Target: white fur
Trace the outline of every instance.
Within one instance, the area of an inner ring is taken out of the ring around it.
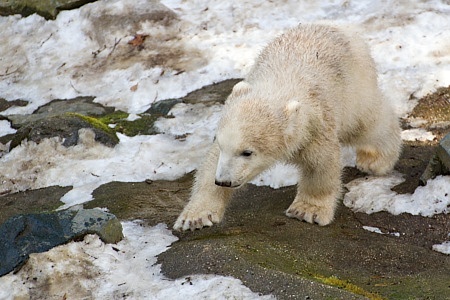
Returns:
[[[349,30],[325,25],[302,25],[288,31],[276,39],[264,49],[246,78],[235,86],[226,103],[222,117],[219,123],[215,141],[204,164],[198,169],[190,201],[174,224],[174,229],[183,230],[201,228],[221,221],[234,188],[240,187],[280,160],[294,163],[302,174],[296,197],[286,212],[287,216],[325,226],[333,220],[337,200],[341,192],[341,163],[340,158],[341,144],[353,146],[357,152],[357,166],[363,171],[380,175],[390,171],[398,159],[401,146],[400,130],[397,118],[379,91],[374,63],[364,42]]]

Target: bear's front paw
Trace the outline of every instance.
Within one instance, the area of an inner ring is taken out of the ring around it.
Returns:
[[[198,211],[184,210],[178,218],[173,227],[173,229],[178,231],[182,230],[184,231],[189,229],[191,230],[200,229],[204,227],[210,227],[215,223],[219,223],[221,220],[221,218],[217,212],[207,211],[209,210]]]
[[[292,218],[296,218],[302,221],[305,221],[309,223],[316,223],[322,226],[327,225],[333,221],[334,215],[334,207],[332,206],[328,207],[318,206],[312,204],[306,203],[299,203],[294,202],[286,211],[286,215]]]

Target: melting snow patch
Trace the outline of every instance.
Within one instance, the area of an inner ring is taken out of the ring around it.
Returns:
[[[401,236],[399,232],[392,232],[386,233],[382,232],[380,228],[369,226],[363,226],[362,228],[370,232],[381,234],[387,234],[397,237]]]
[[[383,233],[379,228],[375,227],[367,226],[363,226],[363,230],[364,229],[370,232],[381,234],[383,234]]]
[[[425,130],[426,129],[418,128],[414,128],[416,129],[412,129],[404,130],[401,134],[401,138],[406,141],[433,141],[435,138],[434,134]]]
[[[0,120],[0,137],[4,136],[8,134],[12,134],[16,132],[16,130],[12,128],[9,121],[5,120]]]
[[[444,254],[450,255],[450,241],[448,241],[441,244],[437,244],[432,246],[432,249],[435,251],[440,252]]]
[[[370,176],[354,180],[346,185],[349,191],[345,196],[344,200],[344,204],[348,207],[357,212],[363,212],[369,214],[382,211],[386,211],[392,214],[397,215],[403,213],[409,213],[413,215],[418,215],[430,217],[436,214],[450,212],[450,176],[439,176],[433,180],[429,180],[426,186],[418,187],[413,194],[398,194],[390,189],[404,181],[400,174],[396,173],[385,177],[374,177]]]

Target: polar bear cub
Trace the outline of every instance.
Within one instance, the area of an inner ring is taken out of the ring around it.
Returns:
[[[382,175],[390,171],[398,159],[401,147],[400,129],[398,119],[378,88],[376,70],[368,49],[364,42],[348,29],[324,25],[300,25],[279,36],[262,51],[246,78],[235,86],[227,100],[218,127],[215,140],[203,164],[197,172],[190,200],[173,226],[177,230],[197,229],[220,222],[234,190],[240,187],[279,161],[289,162],[297,166],[301,176],[294,201],[286,211],[286,216],[325,226],[333,221],[337,201],[341,193],[341,144],[356,147],[358,169],[368,173]]]

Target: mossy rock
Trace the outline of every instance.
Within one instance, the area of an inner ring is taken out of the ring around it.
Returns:
[[[106,107],[98,103],[93,102],[96,97],[88,96],[81,96],[70,99],[56,99],[36,109],[32,114],[24,115],[20,114],[14,115],[8,115],[6,118],[10,121],[13,128],[18,129],[28,123],[51,117],[58,116],[67,113],[76,113],[88,116],[99,116],[115,112],[113,107]]]
[[[89,128],[93,130],[95,134],[95,140],[108,146],[112,147],[119,143],[119,140],[114,131],[106,125],[94,118],[75,113],[67,113],[62,115],[41,119],[37,121],[31,122],[19,128],[17,132],[12,139],[10,147],[11,149],[19,145],[24,139],[38,143],[46,138],[59,137],[63,140],[63,145],[67,147],[76,145],[79,141],[79,135],[78,131],[83,128]]]
[[[137,115],[141,117],[133,121],[126,120],[129,114],[122,111],[115,111],[115,112],[98,117],[98,121],[104,124],[111,124],[115,125],[113,128],[114,131],[124,134],[128,136],[145,135],[151,135],[159,133],[153,126],[154,122],[162,115],[156,114],[150,114],[146,113]]]

